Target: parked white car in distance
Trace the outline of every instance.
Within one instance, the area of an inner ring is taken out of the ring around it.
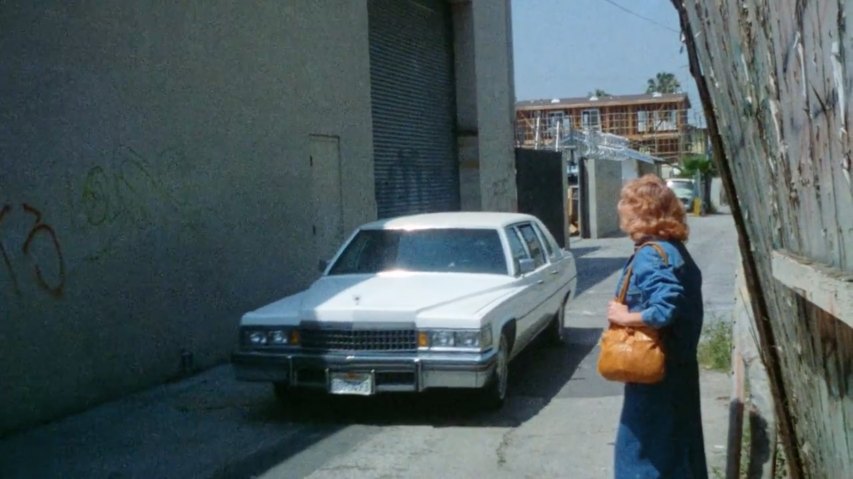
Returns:
[[[348,239],[317,281],[304,291],[245,314],[240,321],[239,344],[231,359],[239,380],[272,382],[277,395],[284,400],[302,388],[317,388],[333,394],[370,394],[394,391],[421,391],[432,388],[479,388],[487,405],[499,406],[507,395],[508,363],[543,331],[559,342],[563,337],[565,305],[575,295],[577,276],[575,261],[571,252],[561,249],[545,226],[533,216],[505,213],[435,213],[378,221],[360,227]]]
[[[681,202],[685,209],[690,212],[693,208],[693,202],[696,195],[696,187],[693,179],[671,178],[666,181],[667,186],[672,190]]]

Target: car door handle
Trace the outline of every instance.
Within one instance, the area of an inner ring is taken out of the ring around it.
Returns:
[[[550,273],[552,275],[556,275],[560,272],[557,270],[551,270]]]
[[[536,284],[540,285],[545,283],[543,279],[540,279],[536,281]]]

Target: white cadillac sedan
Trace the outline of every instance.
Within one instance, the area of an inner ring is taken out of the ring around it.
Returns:
[[[546,227],[533,216],[504,213],[436,213],[385,220],[364,225],[351,236],[309,289],[245,314],[240,321],[239,345],[231,360],[238,380],[271,382],[278,397],[284,400],[302,388],[317,388],[333,394],[370,395],[381,392],[426,390],[432,388],[479,388],[485,405],[499,407],[507,395],[508,362],[543,332],[556,341],[562,341],[565,306],[576,290],[576,267],[573,255],[559,247]]]

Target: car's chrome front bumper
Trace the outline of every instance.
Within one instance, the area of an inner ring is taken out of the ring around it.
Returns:
[[[232,363],[238,380],[251,381],[278,382],[294,387],[328,388],[330,372],[373,372],[376,392],[421,391],[431,388],[482,388],[492,376],[496,360],[496,351],[492,349],[482,353],[419,352],[400,353],[340,352],[313,353],[297,351],[289,352],[243,351],[232,354]]]

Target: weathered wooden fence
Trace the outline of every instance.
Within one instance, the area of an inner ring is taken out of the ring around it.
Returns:
[[[685,38],[711,133],[714,152],[735,216],[751,304],[776,406],[779,432],[784,442],[791,476],[818,478],[853,477],[853,291],[853,143],[847,130],[853,108],[853,32],[847,30],[848,15],[853,15],[853,0],[672,0],[681,15]]]

